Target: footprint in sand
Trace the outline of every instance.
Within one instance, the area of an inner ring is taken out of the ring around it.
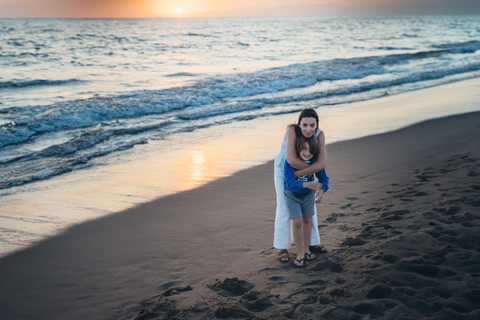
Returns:
[[[333,272],[337,273],[341,273],[343,270],[343,266],[342,268],[341,264],[331,260],[326,259],[316,264],[311,270],[314,271],[323,271],[327,269],[329,269]]]
[[[273,276],[267,279],[271,280],[269,281],[280,282],[278,281],[283,281],[284,279],[283,277],[279,276]]]
[[[422,216],[428,219],[437,219],[439,216],[440,215],[434,212],[429,211],[429,212],[422,213]]]
[[[386,212],[381,215],[382,220],[387,221],[397,221],[403,219],[403,218],[406,214],[410,213],[410,210],[398,210],[396,211]]]
[[[380,284],[373,286],[369,291],[366,296],[369,299],[388,299],[393,292],[393,289],[389,286],[385,284]]]
[[[225,319],[232,318],[242,318],[253,319],[257,316],[256,315],[246,310],[234,305],[230,305],[226,306],[223,306],[218,308],[214,313],[215,318]]]
[[[449,299],[454,294],[454,290],[449,289],[442,286],[437,286],[439,287],[434,287],[429,290],[429,291],[438,296],[444,299]]]
[[[478,305],[479,303],[480,305],[480,290],[476,289],[474,289],[462,294],[462,297],[468,301]]]
[[[329,295],[333,297],[347,298],[352,296],[352,295],[350,291],[343,288],[337,288],[339,289],[334,289],[328,292]]]
[[[425,192],[418,192],[414,194],[414,196],[419,197],[423,196],[427,196],[429,194]]]
[[[272,303],[269,299],[269,297],[265,295],[261,295],[259,292],[255,291],[250,291],[246,293],[241,297],[240,302],[241,303],[249,310],[253,312],[257,312],[266,310],[268,308],[272,305]]]
[[[324,220],[330,223],[336,222],[338,217],[344,217],[345,215],[346,214],[336,213],[331,213],[330,217]]]
[[[346,238],[346,239],[340,246],[344,247],[345,246],[351,247],[354,246],[359,246],[363,245],[367,243],[366,241],[358,238]]]
[[[426,277],[433,278],[437,277],[442,270],[442,268],[438,265],[434,259],[430,260],[422,259],[417,259],[415,262],[410,259],[403,259],[396,263],[395,267],[399,270],[424,276]],[[439,253],[440,257],[439,258],[441,262],[441,253]]]
[[[470,171],[467,175],[471,177],[475,177],[480,176],[480,173],[472,171]]]
[[[325,286],[327,284],[326,281],[319,279],[318,279],[304,283],[303,287],[304,286]]]
[[[480,207],[480,197],[475,197],[477,198],[470,198],[465,200],[464,203],[473,207]]]
[[[448,215],[454,215],[460,212],[463,209],[459,206],[454,206],[446,208],[443,212],[443,214]]]
[[[244,280],[240,280],[237,278],[227,278],[223,281],[218,281],[212,285],[208,285],[209,288],[215,291],[222,291],[234,296],[239,296],[244,294],[254,288],[254,285]]]

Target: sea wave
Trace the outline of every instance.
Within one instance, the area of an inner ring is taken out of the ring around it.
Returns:
[[[391,77],[389,73],[392,66],[438,56],[447,52],[455,54],[464,47],[480,49],[480,42],[450,45],[446,49],[400,54],[320,61],[302,64],[297,64],[250,73],[219,75],[203,79],[190,86],[160,90],[143,91],[121,96],[95,98],[58,103],[50,106],[36,106],[4,109],[2,119],[9,122],[0,133],[0,147],[14,143],[24,142],[35,135],[53,131],[91,127],[106,121],[128,118],[134,118],[150,114],[162,114],[176,110],[182,111],[177,115],[181,119],[191,119],[260,108],[267,104],[288,103],[322,98],[334,95],[345,95],[412,82],[436,79],[455,74],[479,70],[479,63],[472,63],[455,67],[434,68],[419,70],[404,71],[400,76]],[[289,95],[275,96],[277,94],[292,90],[312,87],[323,82],[329,82],[366,79],[371,76],[385,76],[389,79],[368,80],[358,84],[354,82],[331,90],[319,90],[312,93],[293,93]],[[19,82],[6,81],[0,84],[4,87],[42,85],[55,85],[71,83],[79,80],[71,80],[48,81],[38,80]],[[267,94],[274,96],[266,98],[258,98],[257,96]],[[206,111],[204,106],[212,106],[213,112]],[[237,98],[248,98],[251,100],[236,102]],[[215,106],[220,103],[220,107]]]
[[[61,102],[50,105],[3,108],[0,114],[0,165],[0,189],[7,188],[50,177],[90,165],[92,159],[141,144],[160,134],[168,134],[242,119],[297,110],[302,103],[315,100],[317,106],[328,104],[345,103],[430,86],[438,80],[467,73],[480,71],[478,59],[456,61],[456,57],[474,53],[480,49],[480,40],[457,43],[438,44],[427,50],[405,53],[326,60],[295,64],[248,73],[222,74],[211,76],[187,73],[170,73],[170,77],[196,76],[197,82],[189,85],[158,90],[144,90],[127,94]],[[80,81],[76,79],[64,80],[12,80],[0,82],[0,88],[29,87],[39,85],[62,85]],[[12,175],[7,172],[19,172]]]
[[[53,86],[66,85],[78,82],[83,82],[77,79],[59,80],[50,80],[42,79],[26,80],[14,79],[12,80],[4,81],[0,81],[0,89],[13,88],[25,88],[37,86]]]
[[[472,53],[478,51],[480,48],[480,41],[475,40],[471,40],[473,41],[463,42],[451,43],[435,45],[431,46],[434,48],[438,48],[443,50],[444,51],[455,54],[462,53]]]
[[[48,53],[44,53],[28,52],[22,52],[18,53],[8,53],[0,54],[0,58],[0,62],[4,62],[1,59],[2,58],[23,58],[27,57],[44,58],[48,57],[49,55]]]
[[[209,37],[218,38],[218,36],[211,35],[207,34],[203,34],[190,32],[183,35],[185,35],[185,36],[202,37]]]
[[[179,73],[169,74],[165,76],[168,77],[195,77],[199,75],[195,73],[185,72],[177,72]]]

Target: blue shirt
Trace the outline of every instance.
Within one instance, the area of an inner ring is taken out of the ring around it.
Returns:
[[[303,188],[303,182],[313,181],[314,179],[313,174],[308,176],[301,176],[296,179],[293,172],[297,169],[293,169],[287,161],[285,161],[284,168],[284,184],[286,189],[298,193],[308,193],[311,189],[307,188]],[[322,185],[321,189],[325,192],[329,189],[329,179],[326,173],[325,169],[323,169],[315,174]],[[312,163],[316,162],[317,159],[309,161]]]

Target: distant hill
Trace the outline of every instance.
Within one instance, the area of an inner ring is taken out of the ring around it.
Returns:
[[[273,7],[269,8],[261,7],[250,7],[238,10],[220,11],[211,11],[198,14],[195,17],[275,17],[298,16],[325,16],[348,15],[426,15],[440,15],[451,14],[455,15],[474,14],[480,14],[480,0],[434,0],[428,4],[392,5],[343,6],[336,4],[330,4],[320,5],[300,3],[295,5]]]

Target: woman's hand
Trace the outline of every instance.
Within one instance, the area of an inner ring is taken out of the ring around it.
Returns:
[[[310,181],[308,182],[303,182],[303,188],[306,188],[311,189],[316,191],[320,190],[320,189],[323,185],[323,184],[316,181]]]

